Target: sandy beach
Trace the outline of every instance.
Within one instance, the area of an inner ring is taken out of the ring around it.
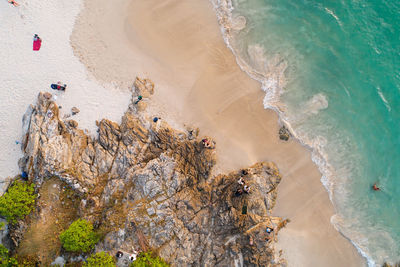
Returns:
[[[20,5],[17,9],[5,1],[0,1],[0,22],[2,26],[0,30],[0,50],[2,70],[0,77],[0,144],[2,148],[0,152],[0,192],[3,188],[3,180],[7,177],[11,177],[19,174],[18,160],[22,155],[20,147],[17,143],[21,141],[22,129],[22,117],[29,105],[33,104],[40,91],[46,91],[54,94],[58,104],[62,106],[62,116],[71,114],[71,108],[75,106],[79,108],[81,112],[72,117],[83,128],[94,134],[96,130],[95,120],[107,117],[119,121],[129,101],[130,93],[116,88],[113,84],[102,85],[94,79],[84,66],[74,55],[69,40],[76,18],[82,6],[82,2],[78,0],[69,1],[64,3],[57,1],[43,0],[31,0],[29,1],[19,1]],[[50,84],[59,81],[68,84],[66,92],[57,92],[49,88]],[[32,51],[33,34],[38,34],[43,41],[40,51]]]
[[[218,168],[221,172],[247,166],[259,161],[273,161],[278,165],[283,175],[283,181],[279,187],[278,199],[274,215],[288,218],[292,221],[279,235],[279,246],[290,266],[363,266],[365,262],[348,240],[335,230],[330,221],[334,209],[320,181],[321,174],[311,160],[311,152],[294,140],[287,142],[280,141],[278,137],[278,116],[273,111],[263,109],[262,103],[263,95],[259,83],[249,78],[238,66],[232,53],[226,46],[221,35],[216,16],[210,3],[206,1],[149,0],[145,1],[133,0],[128,2],[120,0],[110,3],[104,0],[87,0],[74,29],[71,41],[75,53],[97,79],[104,83],[117,83],[123,86],[128,86],[136,75],[143,75],[153,80],[156,85],[156,93],[149,105],[151,113],[167,120],[170,124],[181,127],[185,124],[199,127],[202,135],[213,136],[217,142]]]

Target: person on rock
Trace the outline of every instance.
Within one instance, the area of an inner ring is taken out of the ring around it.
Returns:
[[[134,103],[134,104],[138,104],[143,98],[140,94],[138,97],[138,98]]]
[[[237,197],[241,196],[243,194],[243,190],[240,188],[236,190],[235,195]]]
[[[245,193],[249,194],[250,192],[250,187],[246,185],[245,184],[243,189]]]
[[[267,233],[270,234],[273,232],[273,228],[267,227],[266,230]]]
[[[202,139],[203,146],[206,148],[212,147],[211,146],[211,144],[209,140],[207,139]]]

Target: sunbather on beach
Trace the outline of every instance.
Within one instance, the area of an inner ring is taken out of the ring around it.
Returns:
[[[34,36],[34,41],[41,40],[41,39],[36,33]]]
[[[41,39],[37,34],[35,34],[33,40],[33,50],[35,51],[39,51],[41,47],[42,40]]]
[[[67,86],[66,84],[62,84],[61,82],[57,82],[57,84],[51,84],[51,88],[55,90],[65,91],[65,90]]]
[[[8,0],[9,3],[17,7],[18,5],[19,7],[19,3],[15,2],[17,1],[12,0]]]

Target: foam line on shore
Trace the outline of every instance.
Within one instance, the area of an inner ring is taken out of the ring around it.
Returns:
[[[335,204],[333,199],[334,195],[333,189],[335,181],[335,171],[333,166],[329,163],[327,154],[323,150],[323,146],[316,137],[317,142],[312,142],[304,136],[300,136],[291,125],[290,121],[285,112],[285,105],[280,101],[280,97],[283,93],[286,85],[286,80],[284,74],[287,64],[283,64],[278,68],[273,69],[266,73],[258,71],[243,60],[233,45],[233,40],[232,31],[239,30],[245,27],[243,21],[246,19],[240,16],[241,28],[235,27],[235,19],[233,15],[234,8],[231,0],[210,0],[213,6],[217,16],[223,38],[227,46],[233,53],[240,68],[252,78],[260,82],[261,88],[265,93],[263,104],[265,109],[272,109],[278,114],[280,123],[287,127],[297,141],[311,151],[311,158],[318,168],[321,173],[321,182],[327,191],[331,202]],[[372,267],[376,265],[375,263],[361,247],[357,243],[356,239],[352,240],[352,235],[346,233],[333,218],[337,218],[338,214],[334,214],[331,218],[331,223],[337,231],[341,233],[345,238],[351,242],[360,254],[367,260],[368,266]],[[257,57],[257,60],[267,61],[263,53],[258,53],[259,56],[264,56],[264,58]],[[275,59],[276,62],[282,59]],[[257,49],[262,51],[262,48]]]

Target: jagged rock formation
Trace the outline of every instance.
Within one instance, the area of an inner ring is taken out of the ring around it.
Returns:
[[[280,139],[284,141],[288,141],[291,135],[290,131],[289,130],[286,126],[283,125],[279,130],[279,135]]]
[[[192,131],[185,133],[172,129],[164,122],[159,121],[155,123],[142,112],[155,87],[149,80],[136,79],[131,103],[120,124],[104,119],[98,122],[98,136],[94,138],[85,134],[74,120],[60,120],[58,107],[49,93],[40,93],[36,106],[30,106],[23,119],[24,139],[22,146],[24,157],[19,161],[20,166],[39,187],[50,177],[58,177],[82,196],[79,212],[80,216],[90,220],[105,237],[95,248],[113,253],[119,250],[125,251],[155,249],[160,256],[175,266],[265,266],[279,264],[273,249],[274,238],[283,222],[280,218],[268,216],[275,203],[276,188],[281,178],[274,163],[258,163],[247,169],[245,175],[240,171],[224,175],[213,176],[211,171],[216,159],[214,149],[206,148]],[[237,181],[241,176],[251,188],[251,194],[233,195],[240,186]],[[275,230],[271,235],[265,232],[267,225]],[[144,96],[142,101],[136,102],[139,95]]]

